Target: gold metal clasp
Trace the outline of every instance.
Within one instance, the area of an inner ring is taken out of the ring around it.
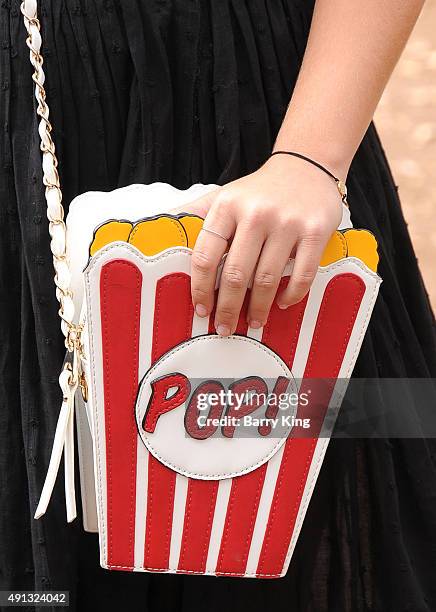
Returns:
[[[339,179],[336,181],[337,187],[337,188],[341,196],[342,201],[348,208],[347,195],[347,188],[345,182]]]
[[[87,403],[88,401],[88,387],[85,375],[83,371],[82,371],[79,377],[79,384],[84,402]]]

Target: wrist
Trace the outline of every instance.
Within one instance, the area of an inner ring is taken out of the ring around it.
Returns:
[[[336,121],[328,121],[314,120],[312,115],[308,116],[307,109],[297,113],[296,109],[289,107],[285,118],[273,147],[272,151],[283,150],[294,151],[313,159],[325,167],[337,177],[345,181],[358,144],[350,131],[336,125]]]
[[[354,155],[345,152],[343,148],[332,143],[327,143],[321,139],[316,142],[314,141],[310,143],[307,139],[303,140],[278,137],[273,147],[272,152],[279,151],[293,151],[312,159],[322,165],[334,175],[344,181],[346,180],[353,156]]]
[[[279,160],[285,158],[292,158],[298,160],[307,166],[309,165],[317,169],[317,171],[322,173],[335,183],[337,189],[343,203],[348,207],[347,196],[347,189],[345,179],[342,179],[335,175],[332,171],[316,160],[299,152],[279,149],[274,149],[267,161],[265,165],[270,164],[272,160]]]

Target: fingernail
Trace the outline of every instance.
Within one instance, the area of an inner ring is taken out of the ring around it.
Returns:
[[[224,325],[220,324],[216,329],[218,335],[221,336],[226,336],[230,335],[230,328],[226,325]]]
[[[290,306],[287,304],[280,304],[279,302],[278,306],[281,310],[285,310]]]
[[[198,316],[203,317],[205,317],[207,314],[207,308],[202,304],[196,304],[195,309],[196,312]]]
[[[256,320],[252,320],[249,324],[250,328],[255,329],[259,329],[262,327],[262,323],[261,322]]]

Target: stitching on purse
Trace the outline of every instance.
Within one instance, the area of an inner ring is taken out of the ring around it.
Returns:
[[[135,316],[135,320],[138,324],[134,326],[134,342],[138,347],[134,360],[135,382],[132,386],[131,393],[131,399],[132,405],[135,405],[138,382],[139,358],[139,336],[141,308],[141,297],[142,274],[139,269],[135,266],[136,283],[135,308],[134,312]],[[132,427],[133,434],[136,441],[136,445],[132,445],[131,484],[130,491],[132,512],[131,513],[130,538],[130,547],[134,555],[135,532],[136,514],[136,472],[137,468],[136,463],[137,448],[136,447],[139,441],[137,431],[136,424],[133,420]]]
[[[165,284],[170,285],[177,279],[185,280],[190,278],[188,274],[183,272],[174,272],[160,278],[157,285],[156,296],[155,312],[153,336],[153,348],[159,335],[160,318],[162,306],[161,307],[162,299],[162,288]],[[191,323],[193,311],[192,305],[189,311],[189,317],[186,318],[184,332],[184,336],[189,339],[192,331],[192,325]],[[153,355],[152,358],[153,362],[150,369],[152,369],[157,361],[161,358],[161,355],[157,356]]]
[[[343,233],[339,232],[341,237],[342,256],[345,258],[347,254],[348,250],[348,246],[346,240],[346,239]]]
[[[103,287],[103,299],[104,315],[102,319],[102,327],[108,332],[107,293],[106,279],[109,271],[106,265],[125,266],[131,269],[135,273],[136,287],[134,309],[134,321],[136,322],[140,316],[140,298],[138,298],[138,289],[140,289],[142,276],[136,265],[131,262],[124,260],[112,260],[102,268],[101,273],[100,281]],[[136,470],[135,466],[136,452],[134,445],[131,445],[131,462],[129,490],[130,490],[129,527],[128,525],[129,550],[134,550],[135,508],[135,497],[134,493],[136,484]],[[104,360],[105,370],[108,374],[103,381],[103,387],[105,394],[112,384],[108,354],[102,360]],[[110,402],[106,403],[106,399],[104,399],[105,412],[107,406],[108,421],[105,420],[105,429],[107,433],[109,446],[111,446],[111,407]],[[112,458],[109,453],[109,459],[106,455],[106,465],[108,482],[111,483],[112,479]],[[113,549],[113,531],[112,524],[108,524],[108,530],[109,546]],[[135,401],[137,384],[133,384],[131,390],[130,398],[133,404]],[[134,346],[138,345],[138,335],[137,326],[134,324],[133,335]],[[113,496],[113,491],[110,497],[107,491],[107,506],[109,512],[109,504],[112,510]],[[138,354],[134,354],[134,371],[138,372]],[[136,424],[132,422],[132,432],[137,436]]]
[[[185,508],[185,516],[182,534],[182,542],[181,549],[178,562],[178,566],[182,566],[184,564],[187,545],[186,537],[184,537],[185,531],[189,532],[190,521],[191,517],[192,491],[190,484],[191,481],[188,478],[188,488],[186,501]]]
[[[249,528],[244,542],[242,564],[245,570],[249,552],[249,546],[253,535],[255,518],[258,512],[259,502],[262,489],[264,484],[266,471],[266,464],[264,464],[256,469],[263,470],[263,477],[259,479],[256,487],[252,510],[249,519],[250,528]],[[217,568],[223,560],[228,539],[228,534],[225,530],[222,541],[219,555],[217,563]],[[234,499],[232,495],[231,496],[225,521],[225,525],[230,524],[233,513]],[[240,481],[234,480],[232,484],[232,491],[234,486],[235,498],[237,490],[240,486]],[[217,575],[225,574],[226,572],[216,571]],[[246,574],[243,572],[238,574],[242,576]]]
[[[87,475],[89,472],[89,461],[88,461],[90,454],[88,450],[88,445],[85,441],[86,434],[84,432],[85,427],[90,428],[85,402],[83,401],[82,405],[79,410],[80,414],[77,420],[78,421],[77,425],[78,443],[82,450],[79,456],[79,463],[83,477],[80,478],[81,486],[83,481],[84,497],[82,494],[82,503],[84,516],[83,520],[86,515],[86,524],[89,530],[90,526],[88,520],[89,516],[90,508],[88,501],[95,493],[95,485],[94,488],[89,486],[89,479]],[[93,459],[93,437],[90,430],[89,435],[91,438],[91,465],[93,474],[94,486],[95,484],[95,479]],[[98,530],[98,515],[97,517],[97,532]]]
[[[214,572],[208,572],[193,570],[182,570],[163,568],[149,567],[151,566],[143,567],[106,564],[107,569],[117,569],[135,571],[146,571],[176,574],[207,575],[214,576],[218,575]],[[235,572],[220,572],[219,575],[222,576],[247,577],[254,577],[277,578],[283,575],[280,573],[245,573],[243,574]]]
[[[106,390],[105,379],[106,378],[103,374],[103,390],[104,394],[103,403],[103,409],[105,416],[105,427],[106,449],[107,452],[108,443],[111,444],[110,418],[110,414],[109,406],[106,405],[105,390]],[[104,282],[103,285],[103,296],[102,296],[104,316],[102,318],[102,331],[107,328],[106,290]],[[113,536],[111,521],[108,521],[108,549],[112,549]],[[111,485],[111,467],[106,455],[106,475],[107,483]],[[109,513],[109,506],[112,507],[112,501],[111,496],[108,495],[108,491],[110,487],[106,486],[106,491],[107,513]],[[109,371],[107,360],[107,354],[105,358],[103,349],[102,351],[102,358],[104,366]],[[106,273],[105,268],[102,268],[100,275],[100,287]],[[108,407],[108,418],[106,421],[106,410]]]
[[[190,525],[192,521],[192,516],[191,512],[193,495],[192,493],[192,489],[189,485],[196,482],[189,478],[187,498],[185,506],[185,517],[182,536],[182,545],[178,564],[175,570],[183,566],[186,562],[186,552],[189,545],[187,538],[184,537],[185,533],[189,533]],[[209,505],[206,525],[204,530],[200,563],[201,567],[204,568],[207,558],[208,547],[210,539],[211,525],[215,509],[218,481],[209,481],[215,485],[214,489],[209,499]],[[181,568],[180,572],[185,572],[185,570]],[[204,574],[204,571],[199,571],[198,573]]]
[[[222,536],[220,549],[215,570],[215,572],[221,563],[227,543],[229,530],[224,527],[228,526],[231,522],[231,518],[233,513],[234,499],[234,495],[231,495],[238,486],[238,480],[233,480],[225,518],[223,532]]]
[[[173,477],[170,484],[170,489],[168,497],[171,502],[168,506],[167,520],[166,533],[166,553],[168,556],[168,565],[169,563],[169,557],[171,545],[172,523],[174,509],[175,491],[177,475],[173,473]]]
[[[355,298],[352,313],[353,320],[349,323],[345,332],[345,337],[340,350],[342,357],[338,357],[335,365],[338,372],[342,362],[349,339],[356,320],[357,314],[365,292],[365,290],[360,298]],[[326,289],[325,294],[329,295],[333,289],[336,283],[345,278],[349,281],[361,284],[362,280],[349,273],[345,273],[340,276],[334,277],[329,283]],[[325,315],[325,302],[323,307],[320,311],[318,317],[319,323],[321,323]],[[313,352],[310,353],[306,367],[310,365],[314,359]],[[319,338],[316,334],[313,340],[314,348],[316,348],[319,342]]]
[[[82,506],[84,515],[88,518],[88,499],[90,495],[88,484],[88,479],[85,474],[86,470],[86,460],[84,456],[85,452],[85,447],[83,433],[83,425],[81,421],[82,415],[83,410],[80,409],[78,410],[80,413],[76,420],[76,429],[77,433],[78,445],[81,449],[79,455],[79,465],[82,469],[82,472],[80,480],[81,486],[83,486],[84,494],[82,497]],[[83,404],[83,409],[86,408]]]
[[[208,518],[207,523],[207,529],[205,533],[205,536],[203,548],[203,552],[201,562],[201,567],[205,568],[206,567],[208,548],[210,542],[211,528],[216,507],[216,503],[219,484],[220,483],[216,482],[214,491],[209,508]]]
[[[243,555],[244,569],[245,569],[248,558],[249,550],[250,545],[253,534],[255,524],[255,520],[258,512],[260,499],[263,488],[265,481],[266,474],[267,468],[266,464],[258,469],[263,469],[264,473],[262,478],[258,482],[256,490],[255,500],[252,511],[250,519],[251,528],[248,531],[245,543],[244,556]]]
[[[106,531],[105,520],[106,520],[103,503],[102,488],[101,458],[101,439],[99,425],[99,416],[97,413],[97,406],[95,406],[95,410],[93,414],[94,428],[97,439],[97,448],[96,459],[98,474],[97,484],[98,500],[100,511],[98,518],[99,536],[100,547],[102,545],[102,555],[103,561],[107,563]],[[96,375],[94,341],[94,337],[92,321],[92,317],[89,317],[89,321],[88,325],[91,350],[92,372],[91,371],[92,386],[94,398],[97,398],[96,387]],[[88,298],[88,302],[91,306],[91,286],[88,274],[84,274]]]
[[[311,442],[310,448],[311,456],[307,458],[304,469],[303,475],[299,483],[298,490],[298,494],[293,507],[292,512],[292,520],[295,528],[295,522],[298,515],[298,511],[304,491],[304,487],[307,480],[307,477],[313,457],[313,454],[316,447],[318,437],[317,439]],[[293,533],[288,530],[286,534],[286,539],[284,539],[284,543],[280,549],[280,553],[279,557],[281,560],[283,555],[283,559],[280,563],[280,565],[283,569],[284,558],[286,557],[286,553],[288,546],[287,542],[291,539]],[[292,445],[290,443],[290,448]]]
[[[146,529],[145,538],[145,542],[144,557],[147,558],[149,557],[150,545],[150,538],[146,538],[147,532],[147,524],[149,524],[150,520],[153,503],[154,498],[153,495],[154,467],[153,461],[148,460],[148,476],[147,499],[147,513],[145,531]]]
[[[148,498],[147,509],[147,523],[150,523],[150,518],[152,515],[152,509],[154,502],[153,486],[156,481],[155,472],[157,466],[157,462],[149,461],[149,485],[147,493]],[[169,552],[170,548],[172,525],[173,507],[174,503],[175,481],[175,476],[171,483],[169,498],[172,502],[167,514],[167,522],[165,536],[165,551]],[[145,539],[145,545],[144,554],[147,559],[150,555],[150,544],[151,546],[150,537],[147,541],[147,536]]]
[[[279,494],[283,484],[283,474],[290,457],[290,452],[285,452],[292,447],[291,446],[293,441],[292,439],[288,441],[290,445],[286,448],[283,456],[279,474],[277,479],[270,513],[265,530],[265,534],[264,539],[259,557],[258,565],[261,565],[270,545],[271,539],[271,530],[267,531],[268,524],[271,520],[271,525],[274,523],[277,511]],[[299,496],[304,488],[304,484],[310,465],[311,459],[307,459],[302,476],[299,483],[298,490],[297,500],[299,499]],[[299,505],[296,500],[292,512],[292,514],[289,518],[290,525],[292,525],[291,519]],[[312,442],[310,449],[314,449],[316,445],[316,442]],[[288,546],[285,542],[285,548]],[[260,575],[257,572],[256,575]]]

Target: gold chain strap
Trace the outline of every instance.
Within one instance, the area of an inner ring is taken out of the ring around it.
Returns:
[[[44,87],[45,77],[43,66],[43,58],[41,50],[42,42],[40,22],[37,16],[37,0],[24,0],[21,5],[21,11],[24,17],[24,23],[28,33],[26,42],[30,52],[30,60],[34,70],[32,77],[35,84],[35,97],[37,101],[37,114],[40,118],[38,131],[41,139],[40,148],[42,152],[43,182],[45,186],[45,193],[47,204],[47,215],[49,222],[50,243],[55,271],[54,281],[56,286],[56,295],[60,305],[59,314],[61,321],[61,327],[65,337],[65,346],[69,352],[77,351],[78,357],[83,357],[83,349],[81,339],[83,325],[74,323],[74,309],[73,296],[70,286],[70,272],[68,264],[66,248],[66,228],[62,203],[62,194],[58,171],[58,161],[56,156],[55,145],[52,138],[52,126],[49,119],[49,110],[46,100],[46,92]]]
[[[42,157],[43,182],[45,189],[51,248],[55,273],[54,278],[61,322],[61,328],[64,335],[67,354],[59,379],[63,397],[54,439],[52,451],[45,481],[34,517],[38,518],[45,513],[52,494],[62,455],[64,452],[65,486],[67,521],[72,521],[77,516],[76,508],[74,474],[74,415],[76,390],[80,386],[86,402],[86,383],[83,370],[84,353],[81,339],[83,324],[74,322],[75,311],[71,287],[71,275],[67,258],[67,235],[62,198],[55,147],[51,134],[52,130],[44,85],[45,79],[41,49],[42,43],[40,23],[37,16],[37,0],[24,0],[21,5],[21,9],[28,34],[26,41],[30,52],[30,61],[34,69],[32,78],[35,85],[34,92],[37,103],[37,114],[40,119],[38,127]]]

